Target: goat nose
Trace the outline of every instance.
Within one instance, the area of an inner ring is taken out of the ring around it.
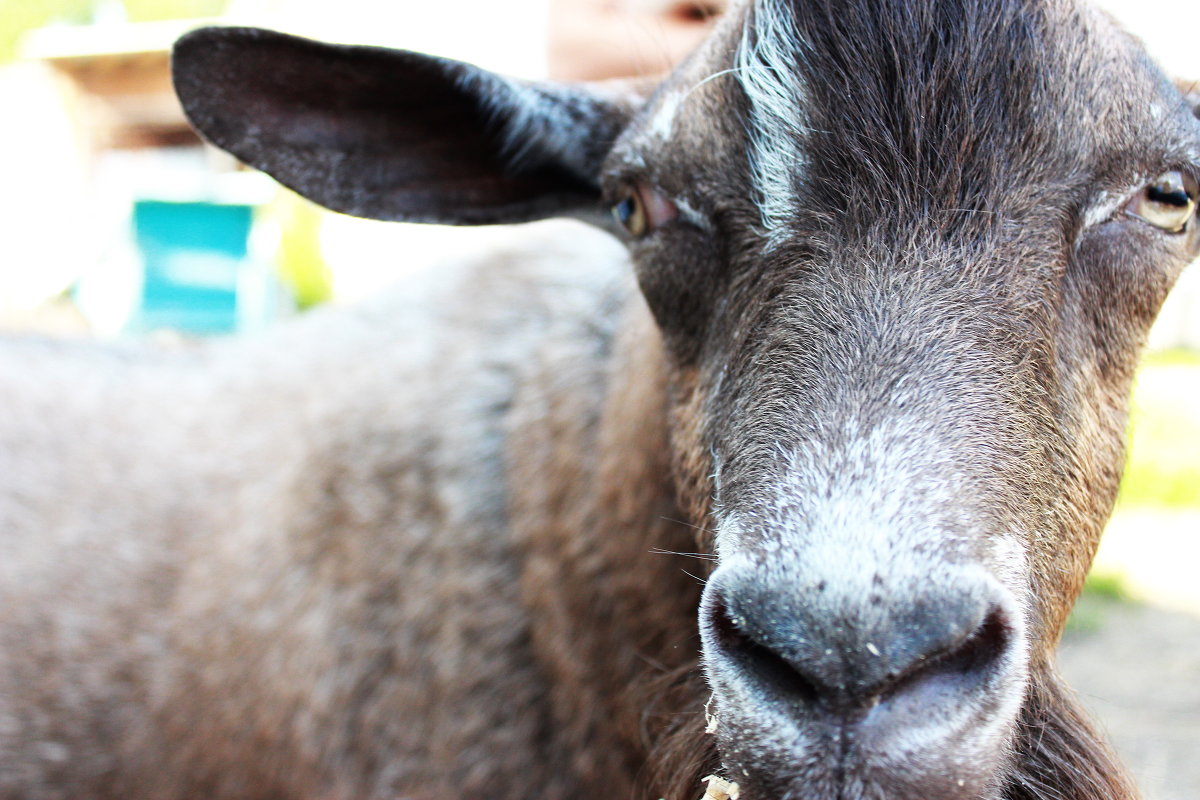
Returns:
[[[765,699],[809,706],[842,716],[852,716],[899,695],[935,702],[973,690],[997,673],[1014,640],[1012,617],[998,587],[976,577],[937,593],[870,593],[862,600],[831,601],[824,581],[817,582],[810,591],[772,591],[745,575],[743,580],[723,580],[711,586],[703,607],[703,626],[709,669],[719,669]]]

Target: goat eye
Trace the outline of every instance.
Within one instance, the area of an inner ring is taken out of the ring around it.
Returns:
[[[644,184],[638,184],[630,193],[613,208],[614,217],[632,237],[639,238],[676,218],[679,211],[674,204],[660,193]]]
[[[1171,233],[1181,233],[1196,211],[1198,194],[1200,190],[1195,179],[1178,171],[1172,171],[1162,175],[1131,200],[1125,209],[1125,213]]]
[[[630,235],[636,238],[645,234],[647,229],[645,210],[636,194],[631,194],[613,207],[613,213],[618,223],[622,225]]]

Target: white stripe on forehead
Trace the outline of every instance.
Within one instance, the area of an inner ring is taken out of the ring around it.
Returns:
[[[651,121],[650,134],[665,142],[671,141],[675,119],[682,103],[688,95],[680,90],[668,94],[663,98]]]
[[[789,3],[769,0],[751,0],[746,26],[735,56],[735,74],[749,102],[750,169],[758,195],[756,200],[770,249],[784,238],[787,221],[796,211],[792,178],[806,165],[804,155],[800,149],[800,138],[807,130],[802,114],[804,106],[804,87],[798,69],[800,54]]]

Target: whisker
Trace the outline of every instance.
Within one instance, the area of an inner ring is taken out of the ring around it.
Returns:
[[[711,535],[716,535],[716,531],[687,521],[665,516],[660,516],[660,519],[671,522],[677,523]]]
[[[669,550],[660,548],[652,548],[648,551],[654,554],[660,554],[680,556],[694,558],[701,560],[714,562],[718,560],[715,555],[708,553],[693,553]]]

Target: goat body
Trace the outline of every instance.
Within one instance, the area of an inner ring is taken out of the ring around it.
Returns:
[[[10,416],[0,439],[5,489],[0,688],[5,699],[0,766],[6,796],[390,796],[401,776],[411,797],[484,796],[496,786],[544,786],[554,796],[578,792],[577,766],[598,783],[626,777],[642,721],[621,699],[645,664],[628,662],[631,652],[679,664],[694,647],[686,627],[695,610],[699,588],[663,556],[651,572],[630,573],[627,559],[695,537],[677,531],[665,477],[661,382],[655,376],[653,341],[618,341],[617,320],[642,310],[613,239],[572,222],[537,225],[505,254],[447,267],[361,309],[321,311],[258,340],[167,353],[48,341],[7,341],[0,350],[3,402]],[[647,591],[670,592],[674,642],[648,640],[636,613]],[[564,631],[534,626],[538,611],[562,617],[583,607],[610,620],[603,628]],[[573,531],[591,521],[632,535],[580,551]],[[613,365],[618,350],[638,350],[650,343],[635,385]],[[609,742],[587,762],[573,742]],[[641,489],[629,496],[623,481],[640,473]]]

